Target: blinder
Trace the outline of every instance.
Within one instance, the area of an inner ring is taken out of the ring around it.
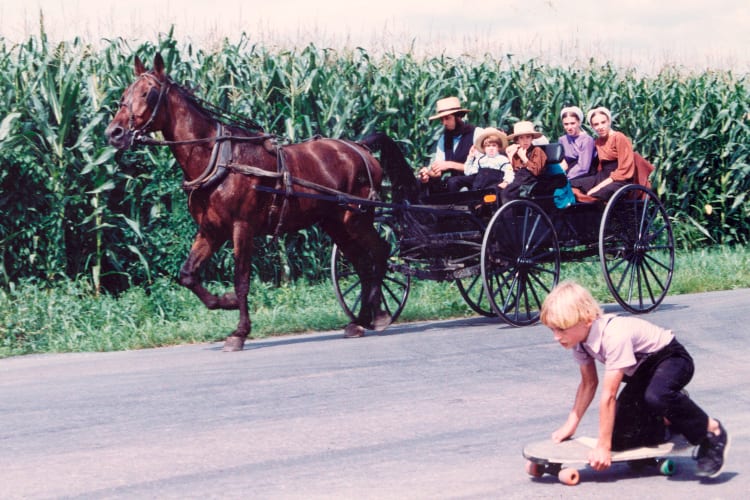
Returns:
[[[149,91],[146,98],[146,102],[148,107],[153,110],[158,105],[160,93],[157,87],[152,87]]]

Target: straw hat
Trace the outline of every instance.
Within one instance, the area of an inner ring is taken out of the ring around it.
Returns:
[[[508,140],[514,140],[516,137],[524,135],[531,135],[535,139],[540,137],[544,134],[535,130],[532,122],[528,121],[519,121],[514,125],[513,132],[514,133],[508,136]]]
[[[436,108],[436,114],[429,117],[429,120],[433,120],[438,119],[444,116],[460,113],[462,116],[470,111],[470,110],[461,107],[461,103],[457,97],[447,97],[437,101]]]
[[[474,144],[475,149],[481,153],[485,153],[484,149],[483,144],[486,139],[491,137],[497,140],[499,144],[499,148],[501,151],[508,147],[508,140],[506,134],[495,128],[489,127],[484,129],[477,139]]]

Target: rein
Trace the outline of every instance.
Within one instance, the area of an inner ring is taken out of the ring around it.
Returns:
[[[243,136],[219,135],[212,137],[178,141],[169,141],[156,139],[146,136],[142,136],[137,138],[132,142],[149,146],[169,146],[195,144],[216,141],[222,142],[231,140],[233,142],[263,142],[266,140],[279,138],[272,134],[263,134],[263,135],[247,137]]]

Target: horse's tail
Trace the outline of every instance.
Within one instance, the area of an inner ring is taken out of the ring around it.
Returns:
[[[419,198],[419,189],[418,182],[414,174],[403,153],[394,140],[384,133],[380,132],[376,132],[369,135],[360,142],[371,150],[380,152],[380,162],[386,174],[391,181],[393,202],[398,203],[405,201],[416,203]]]

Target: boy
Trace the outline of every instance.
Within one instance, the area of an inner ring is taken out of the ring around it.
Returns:
[[[541,138],[543,134],[535,130],[532,122],[526,121],[520,121],[514,125],[514,133],[508,136],[508,140],[512,140],[516,143],[507,147],[506,154],[510,160],[514,173],[514,180],[504,188],[501,194],[501,200],[503,204],[522,197],[522,190],[526,190],[528,195],[540,182],[540,177],[545,167],[547,158],[543,149],[534,144],[533,140]]]
[[[611,451],[655,444],[666,441],[665,424],[697,447],[693,455],[697,462],[697,476],[715,478],[722,470],[729,446],[728,435],[719,421],[710,417],[681,390],[692,378],[694,369],[693,360],[671,332],[636,317],[621,317],[604,313],[589,291],[573,281],[564,281],[553,289],[542,305],[540,320],[553,331],[554,337],[564,348],[573,350],[573,355],[580,368],[581,378],[573,408],[566,422],[551,435],[556,443],[572,437],[580,421],[594,397],[598,383],[595,359],[605,364],[605,370],[600,405],[598,445],[589,453],[589,464],[596,470],[604,470],[611,465]],[[621,382],[627,383],[617,398],[617,392]]]
[[[457,192],[464,188],[468,188],[472,190],[479,190],[491,187],[499,184],[504,187],[513,180],[513,170],[508,159],[504,154],[505,149],[508,145],[506,134],[494,128],[486,128],[476,140],[474,146],[468,156],[464,166],[464,175],[453,176],[447,180],[448,192]]]

